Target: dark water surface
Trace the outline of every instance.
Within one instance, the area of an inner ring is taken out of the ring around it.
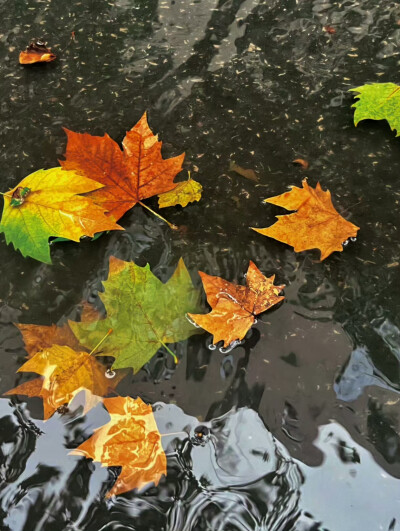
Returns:
[[[26,356],[21,337],[13,322],[49,325],[76,316],[76,305],[83,299],[98,303],[97,291],[107,275],[109,255],[151,266],[156,275],[166,281],[182,255],[196,283],[200,285],[197,269],[234,281],[241,281],[251,258],[265,274],[276,273],[278,284],[287,284],[283,306],[262,316],[243,344],[228,354],[208,350],[208,335],[196,336],[174,348],[182,360],[175,369],[171,358],[161,353],[145,369],[123,381],[117,391],[153,403],[160,433],[187,432],[162,438],[168,457],[168,474],[159,485],[106,500],[103,496],[116,474],[81,458],[66,455],[109,418],[100,405],[84,417],[79,406],[44,423],[40,399],[0,399],[1,529],[9,531],[312,531],[400,531],[400,369],[399,269],[400,265],[399,206],[400,142],[384,123],[367,122],[354,129],[348,89],[369,82],[398,81],[400,42],[400,5],[395,1],[357,0],[333,1],[181,0],[0,0],[0,167],[1,191],[7,191],[33,170],[56,166],[67,142],[61,127],[101,135],[106,131],[119,142],[147,108],[150,124],[164,142],[165,157],[186,151],[185,168],[204,185],[203,200],[191,206],[164,211],[171,222],[187,228],[175,233],[138,205],[121,220],[126,231],[107,235],[94,242],[57,244],[52,251],[53,267],[24,258],[0,238],[2,273],[0,280],[0,393],[29,378],[16,372]],[[268,227],[280,209],[260,203],[263,198],[283,192],[289,184],[299,185],[305,174],[313,187],[318,180],[331,191],[339,212],[361,228],[358,239],[320,264],[317,251],[295,254],[291,248],[248,230],[250,226]],[[45,37],[60,59],[52,64],[24,69],[17,64],[18,54],[33,37]],[[229,171],[230,160],[259,172],[259,185]],[[200,422],[212,429],[203,445],[193,445],[193,430]],[[297,156],[311,161],[306,173],[290,164]],[[337,29],[334,35],[322,30],[326,24]]]

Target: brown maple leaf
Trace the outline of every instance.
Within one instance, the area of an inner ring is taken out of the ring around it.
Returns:
[[[279,295],[285,285],[274,286],[275,275],[268,278],[263,275],[252,261],[250,261],[246,279],[246,286],[236,285],[218,277],[199,272],[207,296],[207,300],[213,310],[207,315],[197,314],[187,314],[195,323],[214,335],[213,344],[224,341],[224,347],[230,346],[234,342],[243,338],[255,321],[255,316],[265,311],[280,302],[284,297]]]
[[[58,326],[54,324],[49,326],[41,325],[24,324],[14,323],[22,334],[26,352],[28,353],[28,357],[31,357],[43,349],[52,347],[54,345],[67,346],[74,350],[83,349],[67,322],[63,326]],[[98,320],[101,316],[97,309],[85,301],[81,303],[82,310],[81,315],[81,322],[89,323]]]
[[[95,430],[94,434],[77,448],[70,453],[74,455],[81,455],[99,462],[104,466],[122,466],[121,472],[110,492],[108,492],[107,497],[129,491],[135,488],[139,489],[152,482],[157,485],[162,475],[166,475],[166,457],[161,444],[161,437],[155,421],[151,406],[144,403],[140,398],[134,399],[129,397],[104,398],[104,404],[110,414],[110,421],[105,425]]]
[[[106,377],[106,369],[94,356],[87,352],[77,352],[67,346],[54,345],[38,352],[29,358],[27,362],[19,368],[17,372],[33,372],[44,376],[24,383],[9,391],[5,395],[21,394],[27,396],[40,396],[43,400],[45,419],[49,418],[61,405],[68,403],[81,389],[88,389],[93,395],[104,396],[117,386],[120,380],[126,375],[126,371],[120,371],[113,380]]]
[[[145,199],[174,189],[177,184],[173,182],[176,175],[181,171],[184,154],[164,160],[161,153],[162,142],[158,142],[158,137],[154,135],[149,127],[146,112],[139,121],[126,135],[123,141],[123,151],[119,148],[118,144],[106,134],[102,137],[93,136],[86,133],[82,134],[73,132],[66,129],[68,140],[64,161],[59,161],[64,170],[74,170],[78,173],[104,185],[99,191],[88,194],[96,203],[100,205],[116,220],[137,203],[141,203]]]
[[[252,228],[257,232],[292,246],[296,252],[317,248],[321,251],[321,260],[327,258],[333,251],[343,251],[343,243],[352,237],[356,237],[359,227],[346,220],[337,212],[332,203],[330,190],[323,191],[318,182],[315,189],[309,186],[306,179],[302,181],[303,188],[292,186],[290,191],[275,197],[265,199],[266,202],[297,212],[291,214],[278,216],[278,221],[270,227],[261,229]]]
[[[81,348],[79,343],[68,324],[65,324],[60,327],[54,324],[50,326],[35,325],[29,324],[16,324],[17,328],[21,331],[23,338],[26,352],[28,353],[28,357],[30,358],[43,349],[52,347],[53,345],[68,346],[73,349]]]

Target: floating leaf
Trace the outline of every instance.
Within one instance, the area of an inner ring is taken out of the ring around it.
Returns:
[[[24,65],[35,64],[33,63],[51,62],[55,60],[56,56],[51,50],[46,47],[46,43],[41,41],[32,41],[26,49],[25,51],[20,52],[19,59],[19,63]]]
[[[197,324],[212,334],[214,344],[223,341],[226,347],[243,338],[255,321],[255,316],[267,310],[285,298],[280,295],[284,285],[274,286],[275,275],[268,278],[263,275],[252,261],[250,262],[246,278],[246,286],[236,285],[218,277],[199,272],[207,296],[207,300],[212,309],[210,313],[205,315],[189,313],[189,317]]]
[[[343,251],[343,244],[348,238],[356,237],[359,227],[346,220],[337,212],[332,203],[330,191],[323,191],[319,183],[315,189],[308,185],[307,180],[302,181],[303,188],[292,186],[290,191],[275,197],[265,199],[266,202],[291,210],[296,210],[297,212],[287,215],[278,216],[278,221],[270,227],[261,229],[252,228],[257,232],[292,246],[296,252],[317,248],[321,251],[321,260],[327,258],[333,251]]]
[[[29,256],[43,262],[51,263],[49,246],[48,241],[50,237],[63,237],[77,242],[84,235],[93,237],[95,233],[107,230],[123,230],[113,220],[106,216],[103,209],[86,196],[80,195],[102,187],[102,185],[71,171],[65,171],[60,168],[36,171],[22,180],[20,184],[4,196],[4,207],[0,227],[0,231],[5,233],[7,243],[13,243],[14,247],[20,251],[23,256]]]
[[[93,395],[102,396],[108,394],[109,390],[115,388],[125,374],[121,374],[113,379],[108,379],[105,374],[106,369],[94,356],[87,352],[78,352],[66,346],[54,345],[35,354],[23,365],[19,368],[18,372],[33,372],[44,376],[25,383],[5,393],[7,395],[20,394],[28,396],[40,396],[43,400],[45,419],[49,418],[59,407],[69,402],[81,389],[88,389]]]
[[[135,488],[140,489],[150,483],[158,484],[162,475],[166,475],[166,457],[161,444],[161,437],[157,427],[151,406],[147,405],[139,398],[135,400],[129,397],[104,398],[104,404],[110,414],[110,421],[104,426],[98,428],[90,438],[69,454],[74,455],[81,455],[100,463],[104,466],[121,466],[122,470],[114,485],[106,497],[117,495],[131,490]]]
[[[113,328],[113,334],[107,339],[106,348],[107,355],[115,357],[113,368],[132,367],[136,373],[142,366],[149,361],[160,348],[164,347],[171,353],[166,344],[184,340],[198,331],[186,318],[186,312],[199,311],[199,293],[193,286],[191,279],[182,259],[172,277],[164,285],[151,271],[149,265],[141,268],[132,262],[127,262],[111,257],[108,281],[104,282],[105,292],[99,294],[107,313],[106,319],[90,323],[80,323],[70,322],[71,328],[81,343],[91,350],[109,329]]]
[[[101,137],[77,133],[67,130],[68,141],[65,156],[65,161],[59,161],[65,170],[74,170],[80,174],[101,183],[104,187],[90,194],[94,201],[106,209],[116,221],[128,210],[145,199],[175,189],[174,177],[181,171],[184,154],[168,159],[162,159],[161,148],[162,142],[158,142],[158,137],[154,135],[149,127],[146,112],[140,120],[126,135],[123,141],[123,152],[119,147],[107,134]]]
[[[354,119],[354,123],[356,127],[359,122],[365,119],[378,120],[387,119],[392,131],[396,131],[396,136],[400,136],[400,86],[393,83],[374,83],[364,85],[350,90],[357,93],[354,97],[359,100],[351,106],[355,108]]]
[[[186,207],[188,203],[201,200],[202,190],[202,185],[198,182],[194,180],[189,177],[189,179],[185,181],[178,183],[176,187],[172,190],[159,195],[158,200],[159,208],[163,208],[173,206],[179,204],[183,207]]]

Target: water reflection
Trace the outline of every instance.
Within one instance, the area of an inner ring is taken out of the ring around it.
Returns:
[[[198,420],[186,415],[177,406],[158,404],[155,408],[155,416],[161,433],[184,431],[188,434],[165,436],[163,441],[168,457],[168,475],[157,488],[149,487],[141,494],[133,492],[108,502],[104,500],[105,488],[113,475],[86,460],[68,456],[66,449],[76,445],[108,416],[103,409],[98,407],[87,417],[81,417],[72,406],[69,413],[62,417],[56,415],[46,423],[31,420],[23,408],[15,408],[2,400],[1,434],[11,429],[16,434],[2,441],[3,455],[8,460],[25,458],[16,469],[3,468],[7,484],[3,486],[1,499],[5,525],[14,531],[58,528],[79,529],[118,529],[122,522],[130,520],[133,529],[154,529],[155,522],[169,530],[191,531],[196,529],[247,530],[268,529],[272,531],[287,529],[288,521],[294,524],[301,518],[300,489],[303,482],[302,474],[283,446],[275,440],[254,411],[246,408],[235,411],[207,423],[208,429],[206,439],[200,444],[192,443]],[[101,515],[105,510],[110,515],[107,524],[101,523]]]
[[[46,423],[31,420],[25,408],[12,406],[6,399],[1,401],[1,457],[3,484],[1,493],[2,529],[16,531],[48,531],[52,529],[117,531],[122,529],[143,530],[162,528],[169,531],[194,531],[198,529],[219,529],[223,531],[323,531],[338,529],[350,531],[355,520],[362,529],[388,529],[391,522],[400,520],[400,504],[397,494],[399,481],[383,473],[368,451],[352,440],[348,432],[335,422],[320,427],[315,444],[324,456],[324,467],[309,467],[291,457],[284,446],[273,437],[254,410],[246,408],[234,410],[199,427],[197,419],[189,416],[176,406],[159,403],[155,405],[155,415],[168,459],[168,474],[157,487],[150,487],[108,500],[103,497],[107,489],[115,479],[118,470],[106,469],[85,459],[67,455],[67,449],[74,447],[90,434],[94,428],[107,421],[108,415],[100,406],[82,418],[79,397],[65,416],[56,415]],[[365,510],[365,504],[374,504],[373,514]],[[200,430],[202,434],[201,443],[196,435]]]

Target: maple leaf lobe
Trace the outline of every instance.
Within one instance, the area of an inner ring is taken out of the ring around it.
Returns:
[[[396,131],[396,136],[400,136],[400,86],[393,83],[373,83],[350,89],[351,92],[356,92],[355,97],[358,101],[351,106],[355,109],[354,116],[354,123],[356,127],[359,122],[366,119],[379,120],[387,120],[391,129]]]

